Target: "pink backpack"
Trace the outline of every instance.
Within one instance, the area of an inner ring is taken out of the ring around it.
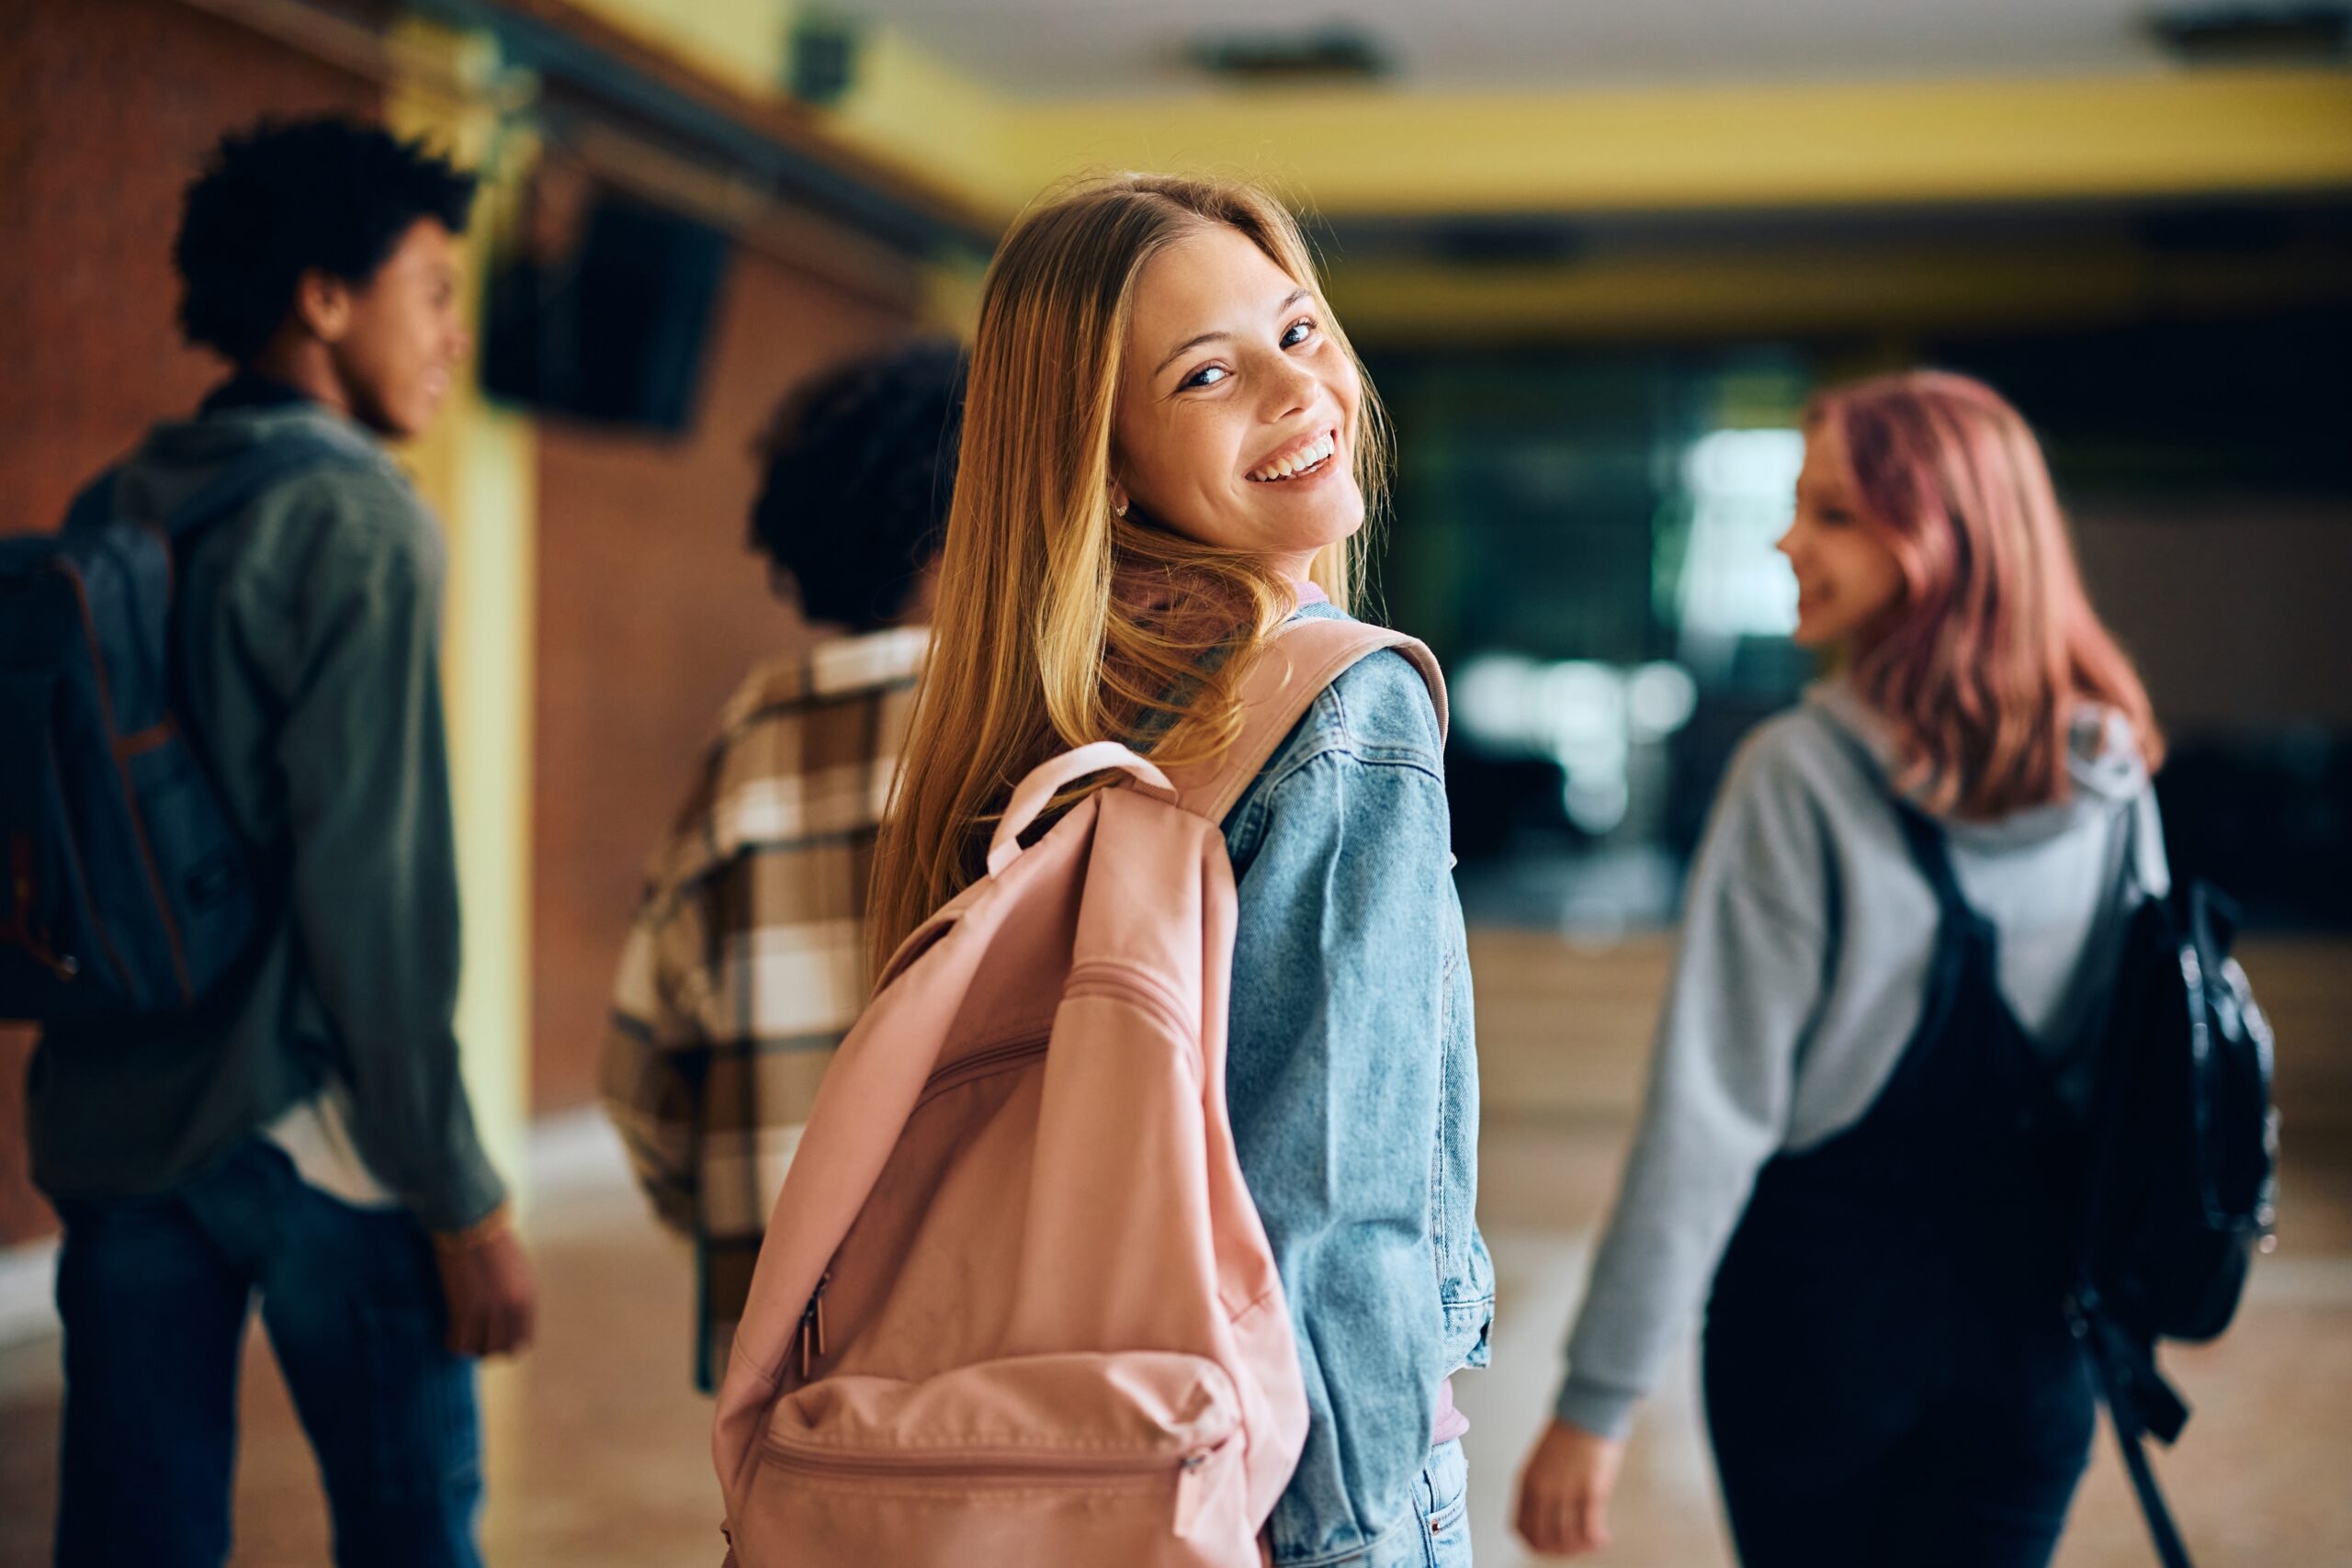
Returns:
[[[1299,1363],[1278,1274],[1231,1145],[1223,1071],[1237,896],[1218,824],[1321,690],[1365,654],[1394,646],[1421,668],[1443,723],[1442,681],[1427,649],[1398,634],[1337,618],[1290,621],[1245,682],[1243,735],[1218,764],[1168,774],[1114,741],[1083,746],[1041,765],[1015,788],[989,850],[988,873],[906,940],[829,1069],[773,1214],[718,1400],[713,1443],[734,1561],[743,1568],[985,1568],[990,1564],[1245,1565],[1261,1562],[1257,1536],[1293,1472],[1308,1424]],[[1134,782],[1084,796],[1031,848],[1017,840],[1056,794],[1086,774],[1117,769]]]

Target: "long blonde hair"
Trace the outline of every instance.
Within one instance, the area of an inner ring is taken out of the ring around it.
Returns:
[[[933,648],[874,866],[867,932],[875,973],[922,919],[981,874],[988,828],[1019,777],[1057,750],[1114,738],[1174,763],[1216,755],[1238,730],[1238,680],[1293,602],[1292,587],[1256,556],[1206,547],[1110,509],[1114,416],[1138,275],[1160,251],[1211,224],[1236,230],[1321,302],[1311,254],[1293,217],[1266,193],[1244,184],[1128,174],[1083,186],[1032,208],[1007,232],[983,285],[955,491],[941,566]],[[1377,513],[1387,465],[1386,427],[1367,382],[1350,445],[1369,515]],[[1338,607],[1349,607],[1365,530],[1317,554],[1309,575]],[[1352,358],[1353,351],[1325,307],[1323,329]]]

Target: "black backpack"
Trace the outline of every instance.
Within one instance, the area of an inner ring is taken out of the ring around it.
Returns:
[[[2276,1189],[2277,1117],[2270,1102],[2274,1040],[2240,966],[2229,955],[2237,912],[2209,885],[2192,881],[2165,897],[2146,897],[2132,917],[2103,1035],[2089,1122],[2088,1168],[2076,1283],[2067,1304],[2075,1334],[2083,1340],[2159,1555],[2168,1568],[2188,1568],[2189,1560],[2149,1466],[2144,1439],[2175,1440],[2189,1411],[2156,1366],[2158,1340],[2204,1341],[2218,1336],[2235,1315],[2255,1251],[2269,1249]]]
[[[258,917],[251,866],[210,778],[175,713],[171,656],[174,552],[200,529],[293,473],[331,460],[374,460],[374,450],[358,436],[308,430],[284,433],[235,459],[159,525],[120,516],[112,469],[81,493],[60,532],[0,540],[0,1018],[50,1022],[120,1021],[191,1007],[221,982],[249,948]]]

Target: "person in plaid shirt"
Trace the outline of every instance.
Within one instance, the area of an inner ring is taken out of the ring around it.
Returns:
[[[603,1100],[660,1219],[695,1246],[699,1307],[694,1362],[696,1386],[712,1393],[748,1292],[765,1223],[825,1066],[866,999],[864,919],[873,841],[891,789],[929,633],[925,628],[952,488],[964,387],[963,355],[953,344],[926,344],[843,367],[795,391],[780,411],[764,448],[766,474],[750,531],[780,593],[797,596],[804,619],[824,631],[805,652],[756,668],[727,705],[693,788],[649,863],[646,887],[623,952],[601,1073]]]

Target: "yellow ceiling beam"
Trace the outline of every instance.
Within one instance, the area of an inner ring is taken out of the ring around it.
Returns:
[[[1003,207],[1077,171],[1125,168],[1199,170],[1271,179],[1326,215],[1724,209],[2161,196],[2352,186],[2352,73],[2248,69],[2073,80],[1957,81],[1464,95],[1373,89],[1008,105],[991,137],[1005,161],[998,190],[972,194]]]
[[[570,0],[572,5],[729,88],[757,98],[776,96],[784,76],[790,27],[796,7],[787,0]]]
[[[820,127],[852,150],[945,188],[962,206],[1001,217],[1010,216],[1029,195],[1027,172],[1014,172],[1004,143],[1008,100],[928,54],[899,29],[883,28],[866,33],[860,47],[854,86],[840,105],[818,117]]]
[[[853,86],[839,105],[805,111],[809,130],[977,210],[1007,219],[1042,191],[1083,173],[1132,168],[1208,172],[1265,180],[1328,216],[1832,207],[1860,204],[2100,198],[2352,186],[2352,71],[2203,68],[2099,78],[1921,81],[1466,93],[1382,86],[1316,90],[1233,89],[1094,99],[1014,98],[942,62],[899,28],[863,28]],[[788,36],[804,0],[568,0],[739,93],[773,102],[781,97]]]

